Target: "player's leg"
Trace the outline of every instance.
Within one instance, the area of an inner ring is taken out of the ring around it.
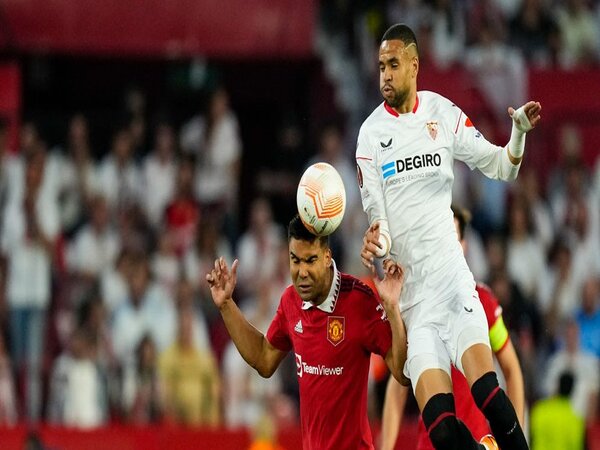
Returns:
[[[457,309],[457,314],[452,318],[450,326],[451,342],[451,349],[450,353],[455,355],[454,365],[465,375],[476,403],[486,418],[499,445],[501,450],[524,450],[528,449],[527,443],[510,400],[499,386],[493,367],[493,359],[489,341],[489,333],[486,316],[482,305],[476,292],[471,286],[466,285],[457,291],[461,307]]]
[[[420,376],[415,389],[415,394],[423,419],[426,428],[431,441],[436,450],[477,450],[481,449],[465,425],[456,418],[454,401],[450,376],[442,369],[428,369]]]
[[[489,422],[493,433],[501,449],[518,450],[525,450],[529,448],[514,408],[508,397],[500,387],[493,366],[491,348],[487,345],[479,343],[471,346],[462,354],[461,361],[464,373],[471,388],[474,400]]]
[[[413,388],[429,437],[436,450],[476,450],[480,448],[465,425],[456,418],[454,400],[450,375],[450,358],[436,329],[425,326],[413,330],[409,329],[409,343],[407,366],[407,374],[414,383]]]

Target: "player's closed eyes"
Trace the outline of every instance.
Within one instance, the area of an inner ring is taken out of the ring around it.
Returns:
[[[315,257],[312,257],[304,261],[310,265],[314,264],[317,260],[319,258]],[[300,264],[301,260],[293,258],[291,260],[294,265],[296,265]]]

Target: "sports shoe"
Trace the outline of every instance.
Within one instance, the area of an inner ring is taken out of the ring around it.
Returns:
[[[490,434],[483,436],[480,441],[480,443],[485,449],[486,450],[499,450],[498,444],[497,443],[494,437]]]

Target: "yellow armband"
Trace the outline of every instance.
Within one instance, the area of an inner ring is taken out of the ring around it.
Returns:
[[[501,350],[509,339],[508,331],[504,323],[502,316],[499,316],[494,325],[489,329],[489,335],[491,347],[494,353],[495,353]]]

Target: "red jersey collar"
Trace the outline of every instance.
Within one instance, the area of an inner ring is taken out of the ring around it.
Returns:
[[[397,118],[400,114],[396,111],[384,101],[384,107],[388,112],[389,113]],[[419,98],[417,93],[415,105],[412,110],[412,113],[416,113],[417,110],[419,105]]]
[[[312,307],[315,307],[327,313],[333,313],[339,295],[341,283],[341,273],[338,271],[334,260],[332,258],[333,268],[333,281],[329,293],[327,297],[321,304],[317,305],[313,305],[311,302],[303,301],[301,308],[306,311]]]

